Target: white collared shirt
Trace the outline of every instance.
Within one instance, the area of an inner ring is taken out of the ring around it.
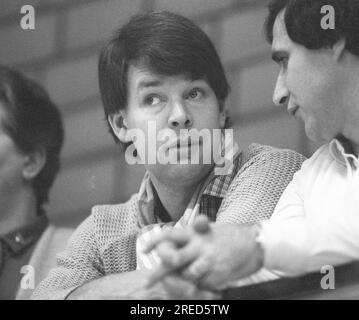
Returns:
[[[345,153],[343,146],[336,139],[321,147],[310,159],[304,162],[300,171],[295,174],[292,181],[282,195],[270,220],[262,222],[262,230],[258,239],[264,249],[264,267],[268,270],[272,271],[281,276],[296,276],[308,272],[320,271],[324,265],[336,265],[359,259],[359,159],[352,155]]]

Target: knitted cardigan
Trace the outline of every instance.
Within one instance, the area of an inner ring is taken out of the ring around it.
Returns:
[[[92,213],[76,230],[69,240],[67,248],[57,256],[57,265],[39,285],[32,296],[33,299],[64,299],[73,290],[84,283],[110,274],[128,272],[136,269],[136,240],[138,229],[138,194],[134,194],[126,203],[113,205],[102,205],[93,207]],[[240,224],[254,223],[261,220],[270,218],[281,195],[292,178],[294,173],[299,170],[305,158],[292,150],[285,150],[253,144],[240,153],[238,171],[231,183],[218,211],[216,221],[227,223]]]

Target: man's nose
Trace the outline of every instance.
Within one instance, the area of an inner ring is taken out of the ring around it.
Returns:
[[[171,113],[168,120],[168,124],[170,128],[175,129],[189,128],[192,126],[193,122],[192,118],[189,112],[188,111],[184,101],[173,101],[172,106]]]
[[[289,91],[286,84],[286,80],[284,76],[280,74],[277,79],[276,85],[274,91],[273,97],[273,101],[276,106],[282,106],[286,104],[289,98]]]

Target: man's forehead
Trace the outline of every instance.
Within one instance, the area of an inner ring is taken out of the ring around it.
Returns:
[[[272,47],[272,51],[277,51],[285,49],[285,46],[289,46],[288,45],[291,41],[287,33],[287,32],[284,19],[284,15],[285,11],[283,9],[282,13],[281,11],[276,18],[275,22],[273,26],[273,36]]]
[[[130,64],[129,70],[129,74],[139,77],[146,77],[158,76],[153,72],[145,65],[134,64]]]
[[[163,75],[152,71],[149,67],[143,65],[137,66],[139,65],[131,65],[128,72],[129,78],[133,86],[137,89],[142,89],[148,87],[158,86],[162,84],[167,81],[172,81],[191,82],[199,80],[206,80],[202,78],[198,79],[193,79],[190,75],[185,73],[177,75]]]

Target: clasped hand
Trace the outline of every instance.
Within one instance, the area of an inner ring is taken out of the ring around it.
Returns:
[[[175,229],[165,231],[151,241],[145,251],[148,252],[155,248],[162,261],[161,265],[155,269],[149,277],[148,287],[159,281],[163,282],[167,290],[179,290],[178,281],[190,283],[198,290],[202,290],[215,293],[225,288],[232,281],[247,276],[256,271],[262,266],[262,253],[259,249],[255,240],[257,232],[255,227],[247,225],[243,226],[221,223],[210,223],[206,217],[199,217],[191,227],[184,229]]]

